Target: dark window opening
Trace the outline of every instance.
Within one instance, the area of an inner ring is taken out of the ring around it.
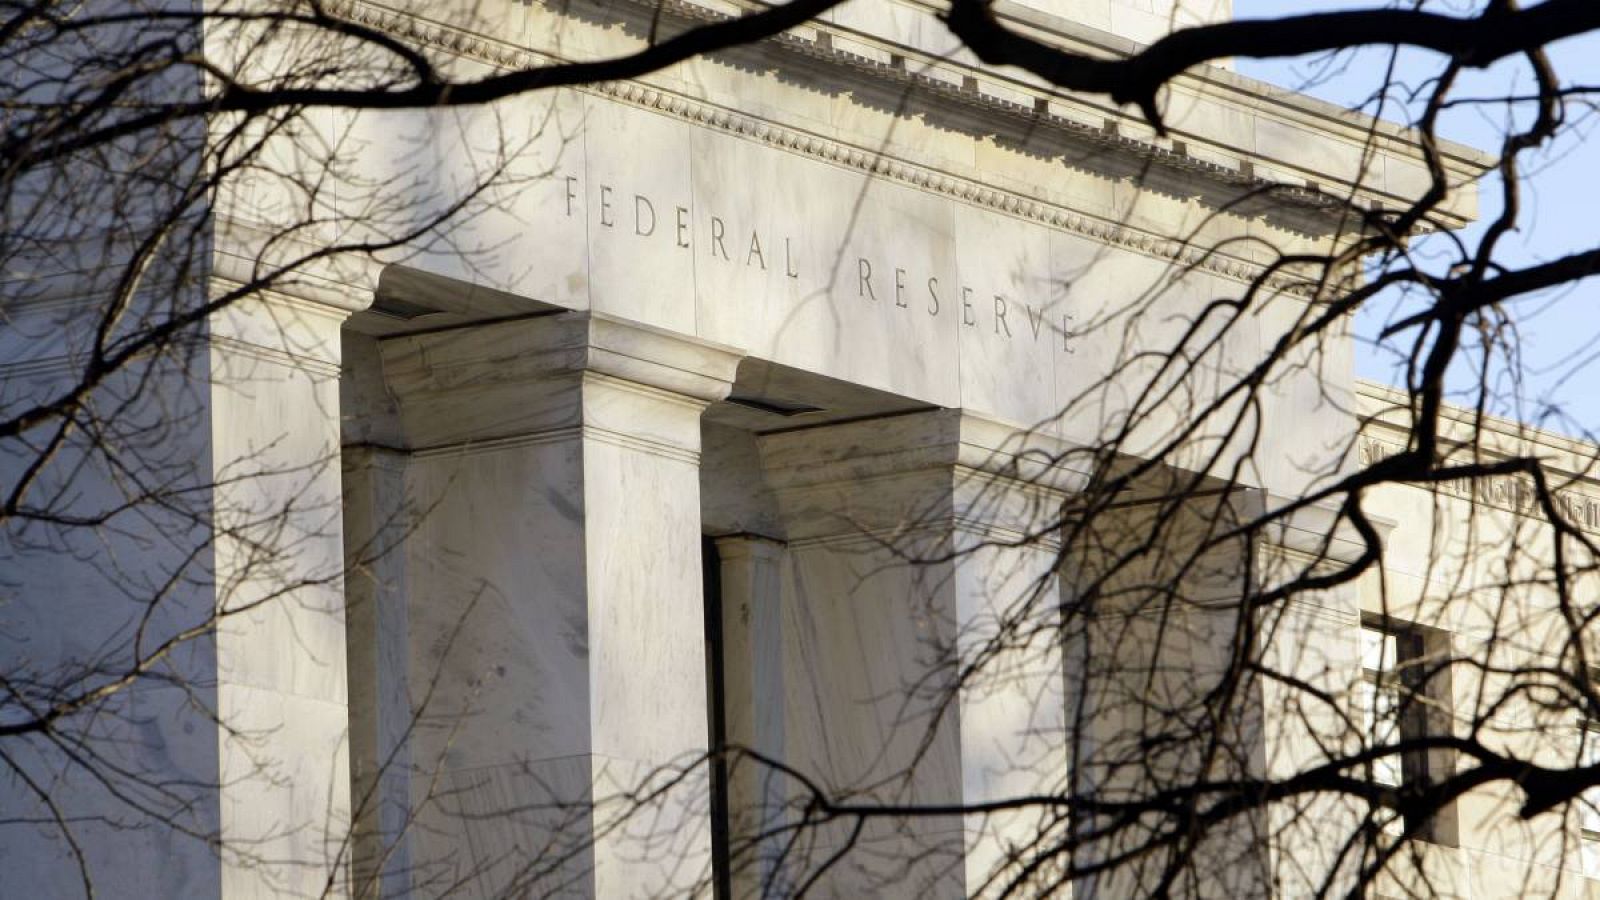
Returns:
[[[1366,739],[1374,746],[1411,744],[1411,749],[1372,761],[1369,777],[1375,783],[1399,789],[1425,787],[1454,770],[1454,752],[1414,746],[1430,735],[1448,734],[1451,726],[1448,634],[1384,619],[1370,618],[1362,624],[1362,679],[1357,699]],[[1416,822],[1398,815],[1380,826],[1395,837],[1409,830],[1414,838],[1449,846],[1456,846],[1455,805],[1447,804],[1437,810],[1424,811],[1425,819]]]
[[[711,750],[710,775],[710,805],[713,875],[713,897],[717,900],[732,899],[729,840],[728,777],[726,760],[723,754],[726,745],[724,649],[722,626],[721,562],[714,538],[702,537],[702,569],[709,744]]]

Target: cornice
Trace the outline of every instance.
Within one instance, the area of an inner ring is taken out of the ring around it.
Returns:
[[[316,381],[335,381],[342,375],[339,361],[291,351],[229,336],[212,333],[209,337],[210,345],[229,357],[245,358],[307,373]]]
[[[1441,417],[1452,427],[1469,429],[1469,434],[1480,434],[1486,436],[1480,451],[1503,458],[1523,450],[1508,450],[1494,442],[1506,442],[1515,447],[1542,447],[1583,460],[1600,460],[1600,443],[1542,428],[1511,418],[1489,414],[1480,415],[1475,409],[1446,404],[1441,410]],[[1404,390],[1387,384],[1358,379],[1354,390],[1361,403],[1361,430],[1385,431],[1398,436],[1391,443],[1405,444],[1410,431],[1410,424],[1388,418],[1392,414],[1408,413],[1413,407],[1412,397]],[[1570,472],[1575,477],[1600,481],[1600,476]],[[1447,430],[1444,435],[1447,440],[1452,434]]]
[[[1557,505],[1574,527],[1591,534],[1600,534],[1600,476],[1595,473],[1595,461],[1600,458],[1600,445],[1502,417],[1487,415],[1480,417],[1470,409],[1448,405],[1440,412],[1447,425],[1442,437],[1447,446],[1446,461],[1451,464],[1490,463],[1538,453]],[[1386,415],[1410,409],[1410,397],[1402,389],[1367,381],[1357,381],[1356,392],[1361,404],[1361,423],[1355,449],[1358,462],[1365,467],[1409,448],[1410,429],[1405,422],[1392,420]],[[1522,475],[1503,475],[1414,487],[1530,518],[1534,517],[1532,479]]]
[[[1538,519],[1541,512],[1534,503],[1535,488],[1532,478],[1516,474],[1487,476],[1431,484],[1401,483],[1405,486],[1511,513],[1521,518]],[[1554,476],[1551,485],[1552,501],[1571,526],[1590,534],[1600,534],[1600,497],[1593,478],[1562,471],[1555,467],[1547,467]],[[1360,465],[1369,466],[1390,455],[1403,452],[1407,445],[1399,440],[1387,440],[1380,436],[1363,433],[1359,438],[1357,452]],[[1483,450],[1478,455],[1484,463],[1506,458],[1506,454]],[[1453,458],[1450,463],[1462,464],[1473,462],[1471,458]]]
[[[229,289],[244,288],[272,293],[308,303],[341,320],[371,305],[381,263],[358,254],[325,254],[327,248],[300,237],[291,237],[229,209],[216,211],[210,274],[212,281]]]
[[[1253,283],[1265,269],[1263,265],[1056,204],[870,150],[741,113],[654,86],[632,82],[612,82],[593,86],[588,92],[674,116],[702,126],[896,182],[1083,237],[1126,251],[1136,252],[1243,283]],[[1312,289],[1304,278],[1276,274],[1267,278],[1264,286],[1283,293],[1308,294]]]
[[[384,381],[396,401],[406,441],[414,448],[484,445],[495,440],[581,426],[585,434],[624,444],[675,446],[685,453],[699,453],[700,415],[707,404],[724,398],[731,389],[742,354],[732,348],[594,312],[564,312],[388,337],[378,343]]]
[[[749,115],[647,83],[630,81],[593,84],[575,90],[624,102],[752,140],[1037,223],[1124,250],[1141,253],[1242,283],[1253,283],[1265,269],[1263,265],[1023,194]],[[1106,149],[1194,177],[1243,191],[1272,189],[1276,203],[1336,217],[1352,214],[1345,201],[1317,190],[1254,177],[1246,160],[1235,169],[1189,156],[1179,144],[1170,146],[1117,133],[1112,119],[1098,129],[1050,111],[1049,97],[1040,92],[1032,107],[983,92],[978,82],[954,64],[944,63],[945,78],[929,73],[942,69],[939,61],[929,61],[912,72],[903,56],[895,55],[896,63],[884,63],[833,46],[832,31],[816,22],[816,39],[785,32],[762,42],[809,59],[849,70],[861,77],[897,82],[932,92],[970,112],[1002,119],[1011,124],[1057,132],[1075,142]],[[361,24],[499,68],[523,68],[564,60],[505,41],[361,0],[343,0],[330,10]],[[686,0],[652,0],[649,9],[693,23],[724,21],[733,16]],[[1309,294],[1313,287],[1303,278],[1275,273],[1264,283],[1267,288],[1288,293]]]

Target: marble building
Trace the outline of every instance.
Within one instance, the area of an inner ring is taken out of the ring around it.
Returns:
[[[146,521],[163,539],[95,548],[13,544],[11,585],[19,597],[62,597],[6,624],[44,658],[76,659],[126,631],[128,616],[98,607],[111,584],[184,568],[200,544],[205,565],[184,578],[177,607],[231,613],[170,663],[186,677],[130,690],[112,761],[172,778],[152,807],[181,796],[173,827],[139,827],[85,775],[63,774],[53,792],[80,822],[76,850],[48,828],[7,827],[0,839],[6,895],[68,896],[87,869],[103,896],[637,896],[717,889],[742,897],[797,888],[775,840],[726,872],[727,841],[793,817],[796,782],[751,765],[664,783],[715,743],[733,742],[867,801],[962,808],[1069,785],[1071,651],[1044,641],[1003,660],[999,686],[918,691],[943,664],[978,650],[1017,602],[1069,589],[1054,518],[1108,458],[1077,452],[1117,437],[1118,459],[1162,458],[1167,476],[1230,480],[1257,509],[1294,496],[1395,446],[1397,394],[1354,380],[1346,337],[1256,395],[1253,441],[1215,429],[1171,437],[1306,313],[1291,277],[1273,277],[1249,327],[1229,330],[1169,381],[1147,361],[1183,343],[1211,299],[1238,296],[1279,254],[1324,250],[1349,238],[1347,209],[1402,208],[1430,183],[1413,133],[1212,67],[1186,73],[1166,96],[1168,136],[1098,99],[1063,95],[1017,72],[980,67],[916,0],[855,0],[782,37],[628,81],[529,95],[487,110],[336,117],[369,180],[407,182],[421,157],[441,184],[469,178],[483,146],[515,147],[508,188],[451,235],[376,260],[315,269],[211,316],[197,363],[157,372],[167,450],[205,486],[208,524]],[[1466,641],[1482,622],[1440,622],[1428,607],[1436,522],[1483,518],[1513,531],[1530,513],[1511,482],[1487,503],[1394,487],[1374,500],[1391,551],[1383,591],[1366,581],[1310,598],[1284,615],[1282,665],[1350,690],[1411,644],[1394,622],[1428,623],[1425,641]],[[656,3],[505,3],[406,11],[360,0],[341,14],[449,51],[468,72],[535,59],[603,56],[643,46]],[[816,887],[828,896],[975,896],[1041,825],[1028,811],[967,820],[950,813],[866,825],[857,853]],[[1493,797],[1470,797],[1416,865],[1455,895],[1496,896],[1523,883],[1583,891],[1584,858],[1541,832],[1507,838]],[[998,0],[1012,26],[1086,53],[1123,54],[1181,24],[1227,18],[1228,0]],[[248,280],[267,230],[259,191],[219,195],[207,278],[214,291]],[[1306,820],[1279,823],[1275,844],[1199,895],[1302,895],[1284,853],[1316,868]],[[1347,559],[1358,543],[1315,508],[1244,554],[1260,559]],[[1446,228],[1471,221],[1484,154],[1449,144]],[[1290,770],[1309,751],[1295,727],[1262,726],[1262,765]],[[1576,474],[1565,503],[1586,529],[1600,529],[1600,485]],[[1590,447],[1504,425],[1506,447],[1533,440],[1581,471]],[[744,7],[721,0],[672,0],[669,26],[712,21]],[[7,349],[10,378],[50,379],[49,346]],[[1138,895],[1138,879],[1082,889],[1089,896]],[[844,838],[832,824],[808,852],[821,859]],[[1196,590],[1228,596],[1228,572]]]

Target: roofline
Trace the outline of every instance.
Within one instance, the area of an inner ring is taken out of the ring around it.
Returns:
[[[1263,98],[1290,109],[1364,131],[1375,131],[1387,137],[1420,147],[1419,133],[1416,129],[1298,92],[1293,89],[1247,76],[1213,64],[1205,64],[1186,71],[1178,79],[1215,85],[1256,98]],[[1093,46],[1112,56],[1129,57],[1148,45],[1009,0],[995,0],[994,9],[1000,18],[1012,20],[1075,42]],[[1475,168],[1484,173],[1499,161],[1493,153],[1458,142],[1440,138],[1436,142],[1443,155],[1470,169]]]
[[[1586,457],[1600,461],[1600,443],[1528,424],[1519,420],[1503,416],[1483,414],[1482,426],[1489,433],[1550,448],[1562,452]],[[1409,395],[1405,390],[1385,383],[1363,379],[1355,379],[1355,391],[1358,396],[1403,408],[1409,406]],[[1448,421],[1472,426],[1479,417],[1474,410],[1453,404],[1445,404],[1440,412]],[[1375,425],[1397,426],[1371,418],[1364,418],[1361,426]]]

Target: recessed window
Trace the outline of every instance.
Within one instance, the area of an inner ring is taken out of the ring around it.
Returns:
[[[1583,793],[1579,806],[1580,849],[1583,873],[1590,878],[1600,878],[1600,788],[1593,788]],[[1600,765],[1600,721],[1590,719],[1581,724],[1579,735],[1580,742],[1578,763],[1582,766]]]
[[[1424,630],[1386,622],[1365,623],[1361,630],[1362,677],[1355,696],[1365,743],[1372,748],[1410,744],[1449,727],[1447,667],[1440,666],[1440,650],[1449,644],[1442,632],[1431,640]],[[1453,754],[1414,747],[1403,752],[1384,755],[1371,763],[1369,777],[1376,783],[1396,788],[1427,784],[1446,773],[1453,760]],[[1381,811],[1374,814],[1382,830],[1397,837],[1410,829],[1413,836],[1433,842],[1454,844],[1453,810],[1439,810],[1421,822],[1408,822],[1400,812]]]

